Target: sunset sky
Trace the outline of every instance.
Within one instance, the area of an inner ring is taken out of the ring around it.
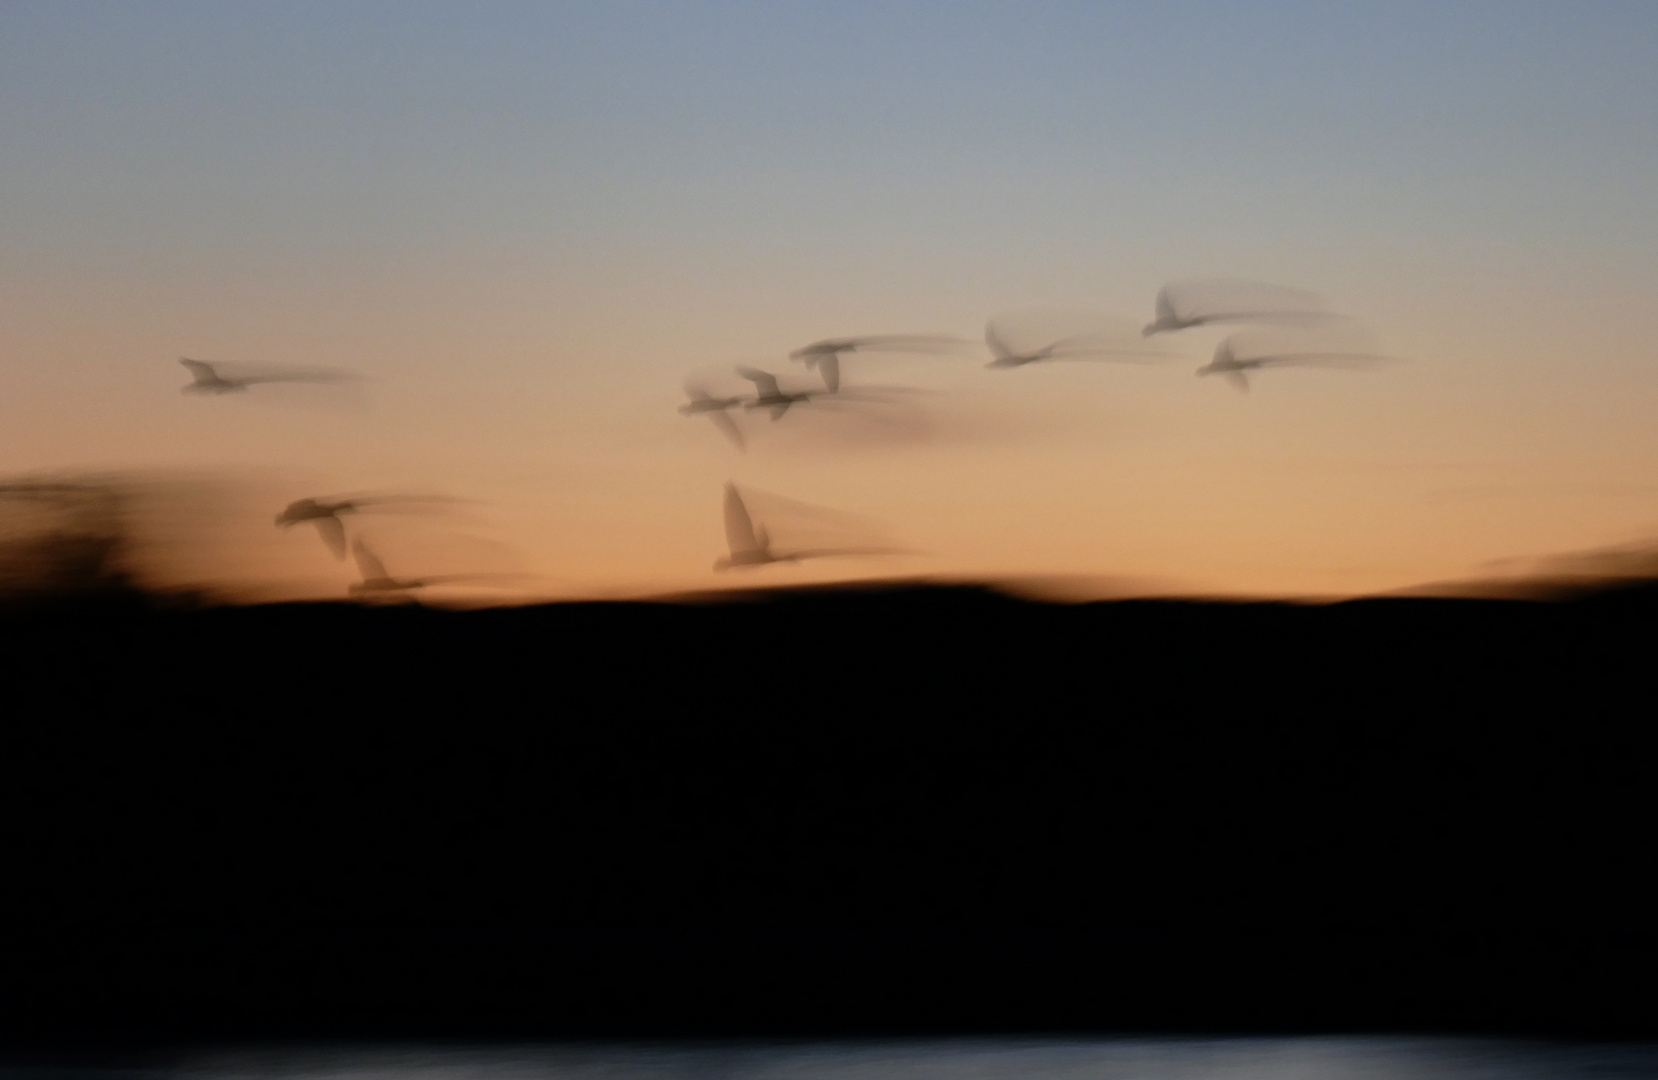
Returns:
[[[288,500],[339,491],[420,491],[475,500],[422,515],[363,516],[398,574],[518,565],[554,595],[606,595],[874,576],[1083,578],[1173,591],[1343,595],[1481,575],[1494,563],[1658,538],[1658,8],[1651,0],[1555,2],[834,3],[8,2],[0,9],[0,475],[119,473],[199,477],[238,493],[194,575],[335,596],[354,576],[304,528],[280,533],[270,521]],[[1226,331],[1203,327],[1160,338],[1178,355],[1158,365],[1071,363],[987,371],[984,321],[1002,311],[1046,305],[1144,324],[1165,280],[1227,276],[1305,288],[1366,323],[1393,365],[1373,371],[1268,370],[1248,395],[1195,375]],[[855,407],[744,415],[752,445],[741,455],[704,419],[679,416],[685,378],[752,363],[812,386],[788,351],[825,336],[946,333],[975,343],[952,355],[850,357],[845,381],[925,390]],[[914,554],[714,574],[726,481],[871,518]],[[224,397],[185,395],[178,357],[359,371],[360,387],[263,387]]]

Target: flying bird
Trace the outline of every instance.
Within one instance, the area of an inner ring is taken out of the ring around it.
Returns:
[[[729,555],[715,560],[714,569],[720,571],[734,567],[757,566],[780,562],[794,562],[809,558],[874,554],[903,554],[902,549],[873,547],[861,548],[806,549],[780,552],[774,550],[765,526],[755,524],[735,485],[728,482],[724,490],[724,522]]]
[[[1038,362],[1069,359],[1090,359],[1138,362],[1138,358],[1151,359],[1163,358],[1164,354],[1150,349],[1143,350],[1114,348],[1104,344],[1099,335],[1089,334],[1077,335],[1058,339],[1039,349],[1020,351],[1011,346],[998,331],[994,319],[986,325],[985,338],[988,347],[995,358],[986,366],[990,368],[1003,368],[1016,367]]]
[[[388,573],[384,564],[359,537],[353,541],[351,550],[363,580],[349,586],[348,593],[352,596],[406,594],[414,590],[434,585],[464,582],[481,582],[506,579],[524,579],[524,574],[450,574],[411,578],[394,578]]]
[[[344,525],[339,515],[356,512],[357,504],[349,500],[331,503],[308,498],[292,502],[275,520],[275,524],[282,528],[289,528],[302,522],[309,522],[315,525],[322,540],[337,559],[343,561],[346,553],[346,541]]]
[[[794,404],[806,402],[819,395],[812,392],[785,392],[781,390],[776,376],[762,370],[746,366],[738,366],[735,370],[739,375],[755,384],[757,397],[744,405],[746,409],[769,408],[774,421],[778,419]]]
[[[314,370],[270,371],[237,375],[225,375],[219,369],[224,365],[183,358],[179,362],[190,371],[194,381],[182,388],[182,392],[220,394],[246,391],[249,386],[261,383],[282,382],[302,382],[321,383],[345,381],[356,377],[345,373]]]
[[[958,343],[953,338],[937,335],[884,335],[825,339],[790,352],[790,359],[804,362],[808,369],[817,369],[823,378],[827,391],[838,392],[840,381],[839,360],[841,353],[861,351],[898,351],[921,352],[937,351]]]
[[[1155,321],[1146,325],[1142,333],[1146,336],[1215,323],[1249,321],[1305,321],[1326,318],[1328,314],[1320,298],[1302,290],[1250,282],[1220,280],[1168,284],[1159,291],[1155,301]]]
[[[746,443],[742,432],[728,411],[744,402],[740,397],[718,398],[709,394],[699,385],[688,382],[685,387],[690,402],[679,407],[679,411],[686,416],[706,415],[740,450],[746,450]]]
[[[1210,363],[1197,370],[1197,376],[1220,375],[1241,392],[1250,391],[1248,373],[1270,367],[1305,366],[1350,369],[1365,368],[1392,362],[1394,358],[1372,354],[1328,352],[1302,352],[1270,354],[1239,359],[1234,353],[1234,341],[1230,337],[1220,343]]]
[[[336,558],[343,561],[346,551],[346,537],[342,515],[355,513],[367,506],[429,502],[450,502],[455,500],[441,496],[387,495],[301,499],[289,504],[275,519],[277,527],[286,528],[308,522],[315,525],[322,540]]]

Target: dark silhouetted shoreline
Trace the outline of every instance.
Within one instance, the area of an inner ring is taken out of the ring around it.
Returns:
[[[6,686],[7,881],[0,1035],[10,1047],[295,1038],[559,1038],[1047,1032],[1433,1031],[1631,1038],[1658,1034],[1648,976],[1653,960],[1651,684],[1658,590],[1649,584],[1560,603],[1399,599],[1318,606],[1141,601],[1052,606],[972,588],[805,590],[723,604],[595,603],[465,612],[333,604],[187,609],[112,594],[0,613]]]

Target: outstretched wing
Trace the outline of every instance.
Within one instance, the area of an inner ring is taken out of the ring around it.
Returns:
[[[815,367],[823,355],[837,353],[840,349],[855,347],[849,339],[824,339],[791,351],[790,358],[804,361],[808,368]]]
[[[371,552],[359,537],[352,546],[352,553],[365,582],[389,579],[389,575],[380,559]]]
[[[1015,362],[1019,359],[1015,353],[998,334],[995,328],[994,321],[986,324],[985,337],[986,343],[998,363],[1005,365]]]
[[[746,444],[743,434],[733,418],[725,410],[715,409],[705,413],[718,429],[723,433],[741,450],[746,451]]]
[[[211,383],[219,380],[218,374],[210,364],[203,362],[184,358],[180,358],[180,363],[188,369],[197,384]]]
[[[832,352],[821,356],[818,362],[818,369],[823,378],[827,390],[832,393],[838,391],[840,381],[839,354]]]
[[[343,561],[346,553],[346,541],[343,523],[336,516],[320,516],[312,519],[322,540],[337,559]]]
[[[762,546],[756,536],[752,520],[735,486],[728,482],[725,486],[724,509],[724,522],[728,546],[733,557],[749,552],[759,551]]]
[[[740,376],[754,383],[758,391],[762,397],[771,397],[780,396],[780,390],[777,378],[771,374],[756,368],[739,365],[735,370]]]
[[[1158,323],[1171,323],[1179,321],[1166,287],[1159,290],[1155,302],[1155,318]]]

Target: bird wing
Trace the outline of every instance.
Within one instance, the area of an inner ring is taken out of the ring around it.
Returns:
[[[727,483],[725,487],[724,510],[724,521],[728,547],[733,557],[746,553],[761,550],[761,545],[756,536],[752,520],[734,484]]]
[[[779,386],[777,378],[769,373],[755,368],[744,366],[739,366],[735,369],[740,376],[754,383],[762,396],[779,396],[781,392]]]
[[[716,427],[720,430],[741,450],[746,450],[746,444],[743,434],[733,418],[723,410],[709,410],[706,414]]]
[[[1218,365],[1228,365],[1235,362],[1232,338],[1222,340],[1217,346],[1212,358],[1212,363]]]
[[[826,387],[831,393],[839,390],[840,374],[838,353],[831,352],[821,356],[817,365]]]
[[[197,384],[205,384],[219,381],[219,376],[213,367],[208,363],[184,358],[180,358],[180,363],[188,369]]]
[[[825,354],[832,354],[844,348],[854,347],[846,341],[841,339],[824,339],[791,351],[790,358],[805,361],[808,367],[815,366],[818,358]]]
[[[389,574],[380,559],[371,552],[359,537],[352,546],[352,553],[365,582],[375,580],[389,580]]]
[[[1224,378],[1233,386],[1241,392],[1246,393],[1250,392],[1250,385],[1246,373],[1240,370],[1233,369],[1221,372]]]
[[[985,336],[986,344],[998,362],[1005,364],[1019,360],[1016,354],[997,333],[993,322],[986,325]]]
[[[1171,323],[1179,321],[1166,287],[1159,290],[1155,302],[1155,314],[1157,323]]]
[[[346,539],[343,523],[335,516],[320,516],[312,519],[322,540],[337,559],[343,561],[346,553]]]

